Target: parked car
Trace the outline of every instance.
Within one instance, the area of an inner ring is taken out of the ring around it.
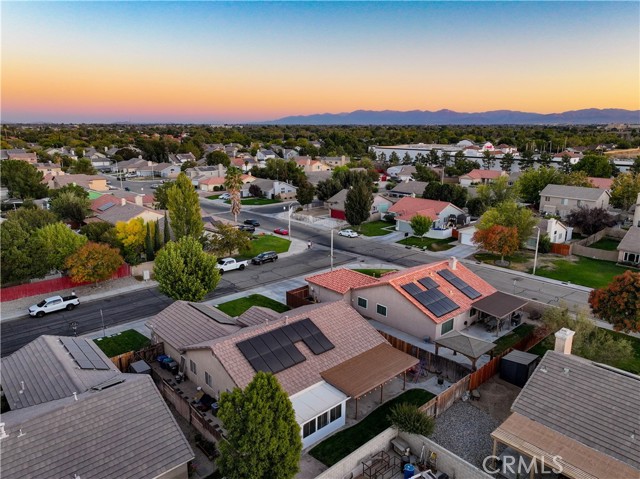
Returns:
[[[289,235],[289,231],[287,229],[283,228],[276,228],[274,231],[274,233],[281,235]]]
[[[127,186],[125,186],[124,189],[126,191],[131,191],[129,187]]]
[[[221,275],[222,274],[227,271],[236,270],[234,269],[244,270],[247,265],[248,265],[248,261],[244,260],[245,261],[238,261],[233,258],[229,257],[227,258],[222,258],[217,261],[216,267],[219,271]]]
[[[111,190],[115,190],[119,189],[117,187],[112,185],[108,185],[108,189]]]
[[[259,227],[260,225],[260,223],[255,219],[248,219],[244,221],[245,226],[246,225],[250,225],[255,227]]]
[[[231,195],[228,193],[222,193],[218,198],[218,199],[223,200],[227,200],[231,199]]]
[[[277,261],[278,257],[277,253],[274,251],[268,251],[259,254],[251,260],[251,263],[257,265],[261,265],[265,263],[266,262],[273,262]]]
[[[358,237],[359,236],[358,233],[350,229],[345,229],[347,230],[342,230],[337,233],[341,236],[352,238]]]
[[[29,312],[30,316],[34,316],[40,318],[48,313],[61,310],[66,310],[71,311],[80,303],[79,298],[74,294],[65,297],[59,296],[53,296],[45,299],[29,308]]]
[[[160,187],[160,184],[153,184],[149,187],[152,189],[156,189]]]
[[[239,230],[244,231],[250,233],[254,233],[255,231],[255,227],[250,225],[239,225],[238,228]]]

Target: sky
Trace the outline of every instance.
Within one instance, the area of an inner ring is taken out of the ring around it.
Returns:
[[[640,2],[160,2],[0,2],[1,28],[1,122],[146,122],[235,123],[270,120],[288,116],[368,110],[452,110],[462,112],[478,112],[503,109],[547,113],[587,108],[640,109]]]

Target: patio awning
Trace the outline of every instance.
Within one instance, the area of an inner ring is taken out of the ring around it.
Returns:
[[[498,428],[491,433],[492,438],[499,443],[504,444],[527,456],[532,457],[539,461],[543,458],[548,469],[555,467],[554,456],[562,468],[562,473],[568,477],[584,479],[601,478],[625,478],[638,477],[638,470],[608,455],[587,446],[567,436],[517,413],[512,413]]]
[[[528,304],[528,300],[499,291],[488,296],[473,303],[472,307],[491,316],[501,319],[520,309]]]
[[[473,360],[487,353],[497,346],[496,344],[479,339],[465,334],[458,331],[452,331],[435,340],[436,345],[450,349],[459,353]]]
[[[394,348],[390,344],[383,343],[338,365],[321,373],[323,379],[349,396],[356,399],[380,386],[419,363],[418,359]]]

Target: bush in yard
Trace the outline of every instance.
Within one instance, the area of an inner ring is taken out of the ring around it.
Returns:
[[[589,303],[594,315],[612,324],[615,330],[620,331],[625,331],[640,332],[640,272],[635,272],[628,270],[621,275],[614,277],[613,280],[607,287],[591,291],[589,298]]]
[[[507,227],[498,225],[494,225],[486,229],[476,231],[473,236],[473,241],[478,244],[481,244],[484,249],[501,255],[501,263],[504,263],[504,256],[513,254],[519,247],[520,243],[518,237],[518,230],[514,227]]]
[[[108,279],[113,275],[124,262],[117,249],[111,247],[105,244],[99,243],[88,242],[72,255],[67,258],[65,265],[69,271],[69,275],[74,283],[95,282]]]
[[[411,218],[410,223],[414,235],[418,237],[423,237],[427,233],[428,233],[433,223],[433,221],[429,217],[417,214]]]
[[[544,254],[548,254],[551,250],[551,241],[548,235],[549,234],[545,234],[540,237],[538,248],[539,253]]]
[[[419,435],[428,436],[432,434],[435,427],[435,422],[433,418],[426,413],[422,411],[415,405],[405,403],[401,403],[392,408],[389,415],[389,419],[394,427],[400,431]]]

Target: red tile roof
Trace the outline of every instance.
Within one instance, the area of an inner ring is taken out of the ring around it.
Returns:
[[[224,184],[225,180],[225,178],[215,177],[210,177],[202,180],[198,180],[199,184],[210,185],[219,185]]]
[[[113,205],[121,205],[121,199],[109,194],[105,194],[93,200],[90,207],[94,212],[101,212],[99,208],[109,203],[113,203]]]
[[[596,188],[604,189],[609,190],[611,189],[613,181],[613,179],[609,178],[602,178],[590,177],[587,179],[589,179],[592,185]]]
[[[423,215],[435,220],[442,211],[451,204],[447,202],[419,198],[403,197],[394,205],[388,209],[389,212],[396,213],[396,218],[404,221],[408,221],[417,214]]]
[[[355,287],[377,283],[377,279],[356,271],[348,269],[339,269],[334,271],[323,273],[305,278],[308,283],[315,284],[319,286],[336,292],[340,294],[344,294]]]
[[[495,179],[501,177],[504,172],[492,170],[474,169],[465,175],[461,175],[461,178],[482,179]]]

